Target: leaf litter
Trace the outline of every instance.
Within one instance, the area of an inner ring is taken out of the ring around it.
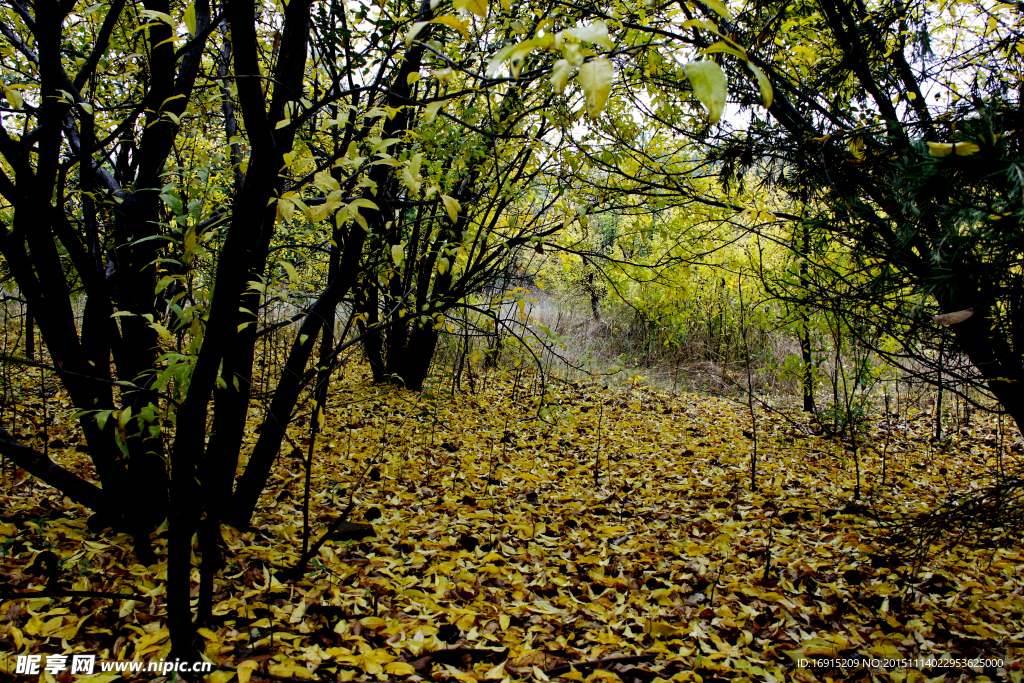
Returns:
[[[293,424],[250,531],[222,530],[228,560],[216,583],[214,622],[201,630],[213,682],[276,680],[617,681],[1022,680],[1024,584],[1020,550],[952,548],[913,568],[881,545],[880,519],[931,510],[952,492],[969,489],[996,457],[995,421],[977,417],[940,445],[927,440],[935,418],[912,409],[899,422],[874,414],[861,455],[863,502],[851,504],[855,476],[850,449],[775,411],[758,414],[758,490],[749,490],[751,423],[745,407],[722,398],[662,395],[635,386],[609,389],[575,383],[528,387],[492,371],[473,394],[415,393],[370,383],[366,368],[351,368],[334,386],[325,429],[317,437],[310,516],[315,540],[354,495],[353,519],[324,544],[301,579],[282,583],[275,575],[296,563],[301,549],[304,458],[309,436],[301,416]],[[89,511],[8,465],[0,498],[0,653],[96,653],[99,659],[148,660],[166,657],[171,649],[165,614],[166,543],[157,531],[158,565],[139,565],[126,535],[88,528]],[[909,666],[800,667],[811,657],[841,657],[847,660],[939,658],[1003,659],[1004,668]],[[50,431],[52,458],[88,477],[92,472],[64,403]],[[122,597],[13,597],[14,593],[60,590],[124,593]],[[13,672],[14,658],[0,655],[0,675]],[[105,673],[73,680],[109,681],[125,674]],[[882,443],[886,452],[887,483],[880,486]]]

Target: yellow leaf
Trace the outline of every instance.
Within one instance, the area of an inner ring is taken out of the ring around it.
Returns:
[[[10,88],[4,85],[4,96],[14,109],[20,109],[23,105],[23,99],[19,91],[14,88]]]
[[[441,197],[444,207],[452,223],[457,222],[459,213],[461,210],[461,205],[459,201],[447,195],[442,194]]]
[[[693,87],[695,94],[708,109],[711,123],[718,123],[725,106],[727,91],[727,81],[724,73],[718,64],[710,61],[690,62],[685,67],[685,72]]]
[[[401,264],[404,260],[405,256],[403,244],[398,244],[396,245],[392,245],[390,250],[392,258],[396,266]]]
[[[12,523],[2,523],[0,526],[0,536],[11,537],[16,536],[18,532],[16,526]]]
[[[958,143],[941,143],[927,142],[928,149],[931,156],[941,157],[948,156],[954,152],[958,156],[969,156],[979,151],[980,147],[973,143],[964,142]]]
[[[216,670],[204,677],[205,683],[226,683],[235,677],[235,671]]]
[[[581,673],[574,668],[569,668],[571,669],[567,672],[560,674],[559,678],[566,678],[570,680],[581,681],[579,682],[583,683],[585,680]]]
[[[864,141],[862,137],[858,136],[850,139],[848,145],[851,152],[855,158],[863,160],[867,157],[864,151]]]
[[[717,35],[722,36],[718,29],[717,25],[710,21],[706,20],[692,19],[693,20],[688,20],[682,23],[682,28],[703,28]]]
[[[488,6],[486,0],[454,0],[453,7],[458,10],[471,12],[482,18],[486,18]]]
[[[552,69],[551,82],[556,93],[563,94],[573,67],[567,59],[559,59],[553,64]]]
[[[407,676],[414,675],[416,672],[415,668],[410,664],[405,662],[390,662],[384,666],[384,670],[387,674],[399,676]]]
[[[720,40],[701,50],[703,54],[716,53],[727,53],[746,61],[748,57],[745,50],[730,42]]]
[[[870,647],[869,651],[882,657],[889,658],[899,658],[902,656],[899,650],[891,643],[887,642],[879,643]]]
[[[293,284],[298,284],[300,281],[298,274],[294,266],[290,262],[282,260],[278,262],[286,272],[289,278],[289,281]]]
[[[431,23],[441,24],[457,30],[466,38],[470,37],[468,29],[465,23],[457,17],[452,15],[446,15],[433,19]]]
[[[236,670],[238,677],[240,683],[248,683],[252,672],[258,668],[259,662],[255,660],[246,660],[239,665]]]
[[[381,629],[387,625],[385,620],[378,617],[366,617],[360,620],[360,624],[364,627],[375,631]]]
[[[579,40],[598,44],[610,50],[614,49],[614,45],[609,36],[606,24],[602,21],[595,21],[588,25],[565,30],[565,33]]]
[[[184,21],[188,31],[191,36],[196,36],[196,14],[194,2],[189,4],[184,13]]]
[[[430,22],[414,22],[405,36],[405,44],[406,48],[409,48],[416,37]]]
[[[746,63],[747,67],[754,75],[757,81],[763,103],[766,108],[771,107],[773,99],[773,88],[769,79],[759,67],[748,61]]]
[[[587,115],[593,119],[597,119],[606,105],[613,81],[614,71],[611,61],[606,58],[602,57],[587,62],[581,67],[577,79],[586,94],[586,105]]]
[[[424,121],[429,124],[435,120],[438,113],[445,102],[439,100],[439,101],[432,102],[426,105],[424,109]]]
[[[499,680],[507,676],[504,669],[505,665],[505,661],[504,661],[485,672],[483,678],[486,680]]]
[[[284,662],[269,664],[268,669],[268,673],[277,676],[281,676],[287,678],[311,678],[313,677],[309,670],[303,666],[300,666],[294,661],[285,660]]]

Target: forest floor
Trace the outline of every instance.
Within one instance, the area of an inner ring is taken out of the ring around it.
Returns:
[[[882,541],[893,519],[932,509],[950,493],[971,488],[1002,446],[995,419],[976,418],[940,444],[929,440],[934,418],[905,409],[900,417],[870,416],[859,457],[862,498],[852,503],[857,478],[850,449],[814,433],[804,417],[758,412],[757,492],[749,489],[754,429],[747,407],[724,399],[662,395],[643,389],[536,383],[492,373],[476,381],[476,392],[452,395],[448,386],[423,395],[370,384],[363,368],[353,365],[334,387],[326,431],[317,441],[310,510],[316,536],[346,505],[357,479],[351,522],[372,522],[375,537],[329,540],[303,579],[280,584],[273,573],[294,564],[302,544],[303,454],[310,436],[300,417],[266,490],[251,532],[223,531],[230,558],[216,589],[215,625],[201,631],[213,669],[208,682],[279,680],[594,680],[651,681],[1021,680],[1024,673],[1024,557],[1019,550],[953,547],[915,567],[890,552]],[[87,528],[88,512],[7,465],[0,495],[0,677],[16,680],[13,653],[97,653],[100,659],[148,660],[166,657],[170,648],[164,613],[164,564],[138,565],[126,536]],[[58,408],[49,432],[51,457],[89,476],[88,455],[75,449],[70,407]],[[11,598],[12,592],[43,590],[52,582],[70,589],[133,593],[139,600]],[[59,556],[59,570],[47,577],[36,557],[47,550]],[[122,674],[106,673],[72,680],[111,681]]]

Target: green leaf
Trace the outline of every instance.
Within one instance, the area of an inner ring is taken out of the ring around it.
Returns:
[[[197,33],[196,28],[196,12],[194,2],[189,4],[184,13],[184,22],[189,33],[193,37],[195,37]]]
[[[164,202],[170,206],[175,215],[183,215],[183,209],[181,201],[177,196],[163,192],[160,197]]]
[[[586,62],[580,69],[577,79],[586,94],[586,105],[587,115],[593,119],[597,119],[605,107],[611,88],[614,75],[614,69],[609,59],[602,57]]]
[[[695,94],[708,109],[711,122],[715,124],[719,121],[725,106],[727,91],[727,81],[724,73],[718,64],[708,61],[690,62],[685,67],[685,72],[693,87]]]

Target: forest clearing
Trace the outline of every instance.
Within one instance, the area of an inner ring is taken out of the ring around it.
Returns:
[[[301,578],[284,584],[276,576],[296,564],[302,552],[304,467],[309,431],[292,431],[293,452],[279,457],[251,531],[223,530],[227,563],[214,591],[213,619],[201,632],[213,682],[276,680],[611,680],[632,681],[1021,680],[1024,577],[1019,549],[939,548],[924,569],[883,542],[885,529],[977,484],[978,468],[996,463],[999,434],[994,419],[982,417],[939,444],[930,439],[932,416],[915,408],[871,415],[862,460],[863,503],[850,499],[856,483],[850,455],[837,441],[815,434],[812,424],[761,410],[757,492],[750,491],[751,423],[745,405],[724,398],[662,394],[640,387],[569,384],[546,387],[558,409],[547,423],[525,407],[542,396],[533,376],[479,377],[477,393],[423,395],[371,383],[366,365],[352,363],[331,397],[332,425],[319,434],[309,510],[316,540],[352,501],[350,519],[325,542]],[[5,470],[0,525],[0,570],[6,578],[0,605],[0,644],[4,650],[58,653],[67,642],[102,659],[144,661],[166,658],[171,650],[165,614],[166,543],[158,536],[156,564],[139,565],[126,536],[89,530],[87,509],[72,505],[20,470]],[[89,478],[91,463],[68,441],[52,457]],[[895,660],[990,660],[988,666],[935,666]],[[127,598],[54,597],[62,589],[126,594]],[[808,666],[806,659],[847,659],[846,666]],[[1007,466],[1017,459],[1021,443],[1006,442]],[[109,681],[124,674],[98,673],[75,681]],[[63,442],[59,419],[49,436]],[[56,565],[39,559],[52,552]]]

